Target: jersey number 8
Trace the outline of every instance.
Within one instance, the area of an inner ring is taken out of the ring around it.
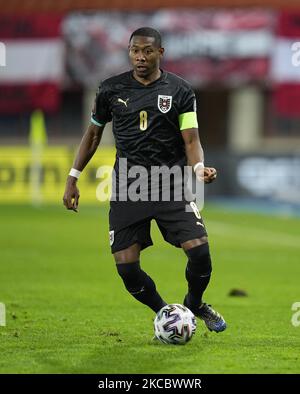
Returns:
[[[146,111],[141,111],[140,114],[140,130],[144,131],[146,130],[148,125],[147,122],[147,116],[148,116]]]

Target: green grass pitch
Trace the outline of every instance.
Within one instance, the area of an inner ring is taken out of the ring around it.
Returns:
[[[0,240],[0,301],[6,305],[7,318],[6,327],[0,327],[0,373],[222,373],[300,373],[300,328],[292,325],[292,304],[300,300],[300,220],[225,211],[219,207],[208,206],[203,213],[210,237],[211,252],[213,259],[213,278],[204,298],[225,316],[229,328],[223,333],[210,333],[205,328],[203,322],[199,321],[195,338],[185,346],[165,345],[153,342],[153,313],[128,295],[116,272],[108,241],[108,206],[89,207],[82,205],[78,214],[67,211],[62,207],[45,207],[38,209],[27,207],[0,206],[1,235]],[[152,229],[154,246],[145,250],[141,259],[143,267],[154,279],[163,297],[169,302],[182,303],[186,288],[184,273],[186,259],[182,251],[164,242],[155,225]],[[248,297],[231,297],[227,294],[233,287],[247,290]]]

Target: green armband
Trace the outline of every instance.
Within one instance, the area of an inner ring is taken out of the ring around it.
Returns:
[[[179,124],[180,130],[183,130],[191,128],[198,128],[197,113],[195,112],[186,112],[188,113],[180,114],[179,117]]]

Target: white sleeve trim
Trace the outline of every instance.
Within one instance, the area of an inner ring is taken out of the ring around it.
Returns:
[[[104,123],[100,123],[93,119],[93,117],[91,117],[91,122],[96,125],[100,127],[104,126],[106,124]]]

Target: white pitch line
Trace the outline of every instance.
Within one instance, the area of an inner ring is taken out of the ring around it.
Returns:
[[[282,232],[277,232],[273,230],[264,230],[248,226],[243,226],[235,224],[228,224],[223,222],[207,220],[206,223],[208,224],[207,228],[209,233],[221,235],[228,237],[240,238],[241,239],[253,242],[256,242],[272,244],[274,246],[282,246],[295,248],[300,249],[300,230],[299,232],[299,236],[287,234]]]

